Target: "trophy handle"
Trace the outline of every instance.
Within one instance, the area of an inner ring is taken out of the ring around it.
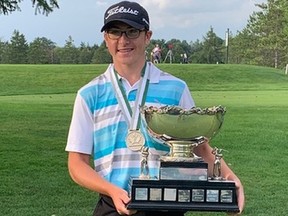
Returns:
[[[213,174],[212,179],[215,180],[226,180],[222,177],[221,166],[221,160],[223,156],[222,151],[226,151],[224,149],[220,149],[216,147],[214,147],[212,151],[212,154],[215,156],[213,168]]]
[[[142,155],[141,164],[141,173],[139,177],[141,179],[148,179],[150,178],[149,171],[148,163],[149,149],[148,147],[142,146],[141,150],[140,150]]]

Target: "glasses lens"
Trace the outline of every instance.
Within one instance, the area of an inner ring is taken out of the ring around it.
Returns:
[[[140,31],[141,30],[135,29],[130,29],[126,31],[126,36],[131,39],[133,39],[139,37]]]
[[[110,29],[112,30],[108,30],[107,33],[110,39],[117,39],[121,37],[122,32],[120,30],[114,29]]]
[[[118,39],[123,35],[121,34],[125,33],[126,37],[130,39],[135,39],[139,37],[141,30],[135,29],[129,29],[125,31],[122,31],[118,29],[109,29],[111,30],[107,30],[107,33],[109,38],[114,40]]]

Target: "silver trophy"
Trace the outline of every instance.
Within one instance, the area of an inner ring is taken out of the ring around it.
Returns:
[[[158,178],[149,178],[149,170],[147,166],[148,151],[147,148],[141,150],[144,163],[142,163],[140,177],[131,177],[130,182],[130,191],[131,201],[126,208],[149,211],[150,210],[158,210],[215,211],[238,212],[237,200],[235,183],[221,178],[221,166],[222,150],[215,147],[212,153],[216,156],[213,169],[213,176],[208,176],[208,164],[204,162],[202,158],[194,154],[194,148],[204,143],[206,138],[209,140],[217,134],[223,123],[226,110],[221,106],[216,106],[203,109],[195,107],[188,110],[173,106],[155,107],[149,107],[145,106],[140,109],[142,117],[149,135],[154,141],[169,147],[170,151],[168,155],[160,157],[160,169]]]
[[[157,142],[170,146],[170,154],[167,158],[162,157],[161,160],[180,161],[197,161],[202,159],[196,156],[193,151],[194,147],[202,144],[205,138],[211,139],[220,129],[224,119],[225,109],[221,106],[217,106],[203,109],[194,107],[193,109],[185,110],[179,107],[171,106],[166,106],[161,108],[151,107],[144,107],[142,110],[143,117],[150,136]]]

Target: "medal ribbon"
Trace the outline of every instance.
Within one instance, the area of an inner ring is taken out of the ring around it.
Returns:
[[[111,71],[112,75],[112,84],[116,94],[116,97],[122,111],[123,111],[125,119],[129,126],[130,131],[131,130],[135,130],[140,128],[140,106],[144,106],[146,96],[148,91],[149,81],[148,77],[150,72],[150,64],[148,68],[146,62],[145,65],[142,70],[141,75],[141,80],[138,87],[137,94],[133,111],[131,107],[125,92],[123,85],[120,81],[116,72],[113,67]]]

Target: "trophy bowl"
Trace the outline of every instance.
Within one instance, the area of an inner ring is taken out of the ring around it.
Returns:
[[[162,156],[160,160],[168,161],[190,161],[201,160],[201,158],[197,157],[193,152],[194,147],[204,143],[205,139],[211,139],[220,129],[224,120],[224,116],[226,111],[225,108],[220,105],[202,109],[198,107],[194,107],[190,109],[185,109],[175,106],[164,106],[162,107],[144,106],[141,111],[149,136],[156,142],[169,146],[170,150],[169,156]]]
[[[220,105],[202,109],[198,107],[194,107],[188,110],[183,109],[179,107],[173,106],[166,106],[158,108],[156,107],[143,107],[142,112],[144,116],[145,121],[151,134],[151,135],[160,137],[164,135],[176,140],[192,140],[198,137],[203,136],[210,139],[218,132],[222,125],[224,119],[224,115],[226,111],[225,108]]]

